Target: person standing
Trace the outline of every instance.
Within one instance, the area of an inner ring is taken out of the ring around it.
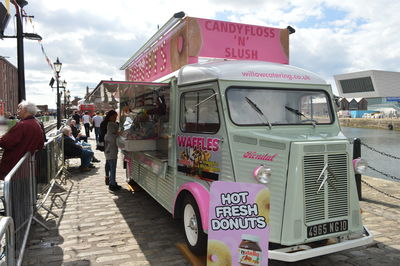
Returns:
[[[118,185],[116,181],[116,170],[118,154],[118,148],[116,140],[118,135],[118,125],[116,122],[117,115],[115,111],[115,115],[111,116],[108,122],[107,127],[107,132],[104,137],[105,145],[105,149],[104,153],[109,167],[110,172],[109,179],[109,190],[114,191],[120,190],[121,186]]]
[[[34,117],[38,110],[35,104],[23,100],[18,106],[17,112],[19,117],[21,120],[0,138],[0,147],[4,149],[4,152],[0,164],[0,179],[3,180],[6,176],[24,155],[28,151],[32,154],[37,150],[42,149],[44,145],[44,133],[39,123]]]
[[[88,112],[87,110],[84,115],[82,117],[82,121],[84,125],[85,130],[85,134],[89,139],[90,135],[91,118]]]
[[[100,126],[100,131],[99,142],[97,148],[99,150],[104,152],[105,151],[104,142],[105,136],[107,132],[107,127],[108,123],[111,119],[115,121],[113,117],[115,116],[116,117],[118,116],[116,111],[112,110],[111,110],[107,112],[105,117]],[[109,185],[110,168],[107,160],[106,159],[105,166],[105,184],[108,185]]]
[[[103,121],[103,117],[101,116],[99,111],[97,111],[95,116],[92,119],[92,121],[95,132],[96,143],[100,142],[99,141],[100,129],[101,122]]]
[[[73,120],[77,121],[76,122],[76,126],[78,130],[80,129],[80,125],[81,117],[79,113],[77,112],[79,111],[75,111],[73,117],[72,115]]]

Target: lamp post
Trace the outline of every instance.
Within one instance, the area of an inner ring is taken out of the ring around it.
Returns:
[[[67,116],[66,107],[67,97],[66,88],[67,82],[64,80],[62,83],[63,92],[64,96],[64,117],[66,120]]]
[[[23,28],[21,18],[22,14],[21,13],[21,9],[28,3],[25,1],[18,1],[14,3],[17,12],[16,13],[17,36],[17,47],[18,69],[18,102],[19,104],[22,100],[26,99],[25,86],[24,64],[24,60],[23,33]]]
[[[70,92],[68,89],[65,93],[67,100],[66,105],[67,103],[66,109],[67,107],[66,112],[67,110],[67,115],[69,116],[70,111],[69,113],[70,98]]]
[[[53,63],[54,65],[55,70],[56,74],[57,92],[57,129],[60,129],[61,125],[60,104],[60,94],[59,89],[60,85],[59,78],[60,77],[59,74],[61,70],[62,64],[59,60],[58,56],[56,62]]]

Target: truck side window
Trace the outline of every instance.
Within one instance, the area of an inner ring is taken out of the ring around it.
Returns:
[[[216,133],[219,129],[220,123],[215,91],[208,89],[206,90],[182,93],[181,97],[180,116],[180,125],[182,132],[209,133]]]

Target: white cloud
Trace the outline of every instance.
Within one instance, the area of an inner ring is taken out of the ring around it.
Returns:
[[[29,2],[25,9],[29,15],[34,15],[35,30],[44,38],[42,42],[51,61],[59,57],[63,64],[61,75],[68,83],[68,88],[74,96],[84,96],[87,86],[93,88],[102,79],[124,79],[124,73],[118,69],[146,40],[176,12],[183,11],[190,16],[213,19],[217,18],[237,22],[276,27],[294,26],[296,33],[291,36],[291,64],[313,71],[332,83],[334,74],[371,69],[400,71],[400,46],[400,38],[396,26],[400,24],[400,2],[388,0],[379,1],[371,0],[338,1],[334,0],[298,0],[294,1],[284,0],[258,0],[243,2],[243,0],[213,0],[199,1],[177,0],[152,0],[139,2],[126,0],[105,1],[97,0],[38,0]],[[55,107],[55,94],[48,85],[52,72],[46,62],[38,44],[31,41],[25,41],[25,65],[27,96],[29,100]],[[9,60],[16,65],[16,39],[5,39],[0,42],[0,55],[9,56]],[[6,34],[14,34],[14,26],[11,20]],[[28,22],[25,26],[26,31],[33,31]]]

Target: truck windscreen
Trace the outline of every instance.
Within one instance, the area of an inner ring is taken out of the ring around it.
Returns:
[[[250,99],[268,119],[272,125],[298,125],[311,124],[314,126],[320,124],[331,124],[333,121],[333,115],[329,96],[324,90],[290,89],[260,88],[250,87],[230,87],[226,93],[230,116],[231,119],[234,124],[246,126],[255,125],[266,125],[257,115],[256,110],[249,105],[246,99]]]

